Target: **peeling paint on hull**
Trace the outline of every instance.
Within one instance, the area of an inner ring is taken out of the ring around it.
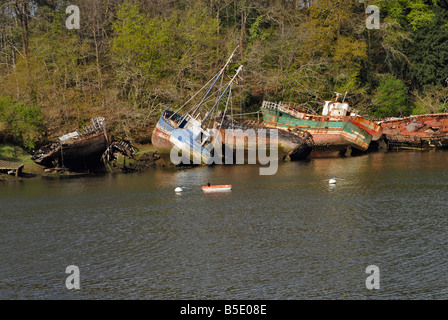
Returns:
[[[329,155],[338,154],[339,152],[351,147],[364,151],[367,150],[372,139],[372,135],[365,130],[354,124],[350,121],[350,117],[329,117],[310,115],[306,115],[305,119],[298,118],[287,113],[262,108],[263,119],[267,126],[287,130],[296,128],[307,131],[312,134],[315,143],[315,147],[322,151],[318,154],[323,154],[327,148]]]
[[[282,160],[289,156],[291,160],[302,160],[308,158],[314,146],[314,141],[309,133],[302,131],[296,133],[279,130],[278,135],[276,139],[271,138],[269,130],[273,128],[264,127],[262,123],[256,124],[252,124],[238,123],[228,116],[226,116],[224,122],[221,117],[215,120],[214,128],[219,128],[224,145],[226,141],[226,133],[232,133],[232,129],[242,130],[253,129],[256,134],[260,128],[266,130],[266,138],[265,145],[268,146],[273,145],[278,146],[278,156],[280,160]],[[246,138],[235,135],[233,142],[233,148],[232,150],[235,154],[236,146],[244,146],[246,153],[250,148],[259,149],[260,147],[258,139],[258,134],[255,135],[257,136],[255,145],[249,146],[247,136]]]
[[[167,159],[166,155],[170,155],[172,150],[175,146],[176,141],[178,149],[189,148],[192,152],[191,159],[185,159],[184,163],[188,163],[188,160],[195,161],[192,159],[200,159],[200,162],[207,163],[211,157],[211,154],[200,144],[192,139],[191,132],[186,129],[178,131],[183,136],[178,138],[178,140],[173,136],[173,132],[177,129],[170,119],[170,117],[182,124],[179,128],[183,128],[183,126],[186,122],[182,116],[168,110],[165,110],[159,120],[152,134],[151,141],[153,145],[162,156],[165,159]]]
[[[426,115],[413,116],[399,119],[389,120],[380,122],[383,132],[384,139],[387,144],[389,149],[409,149],[420,150],[443,149],[448,148],[448,114],[430,114]]]

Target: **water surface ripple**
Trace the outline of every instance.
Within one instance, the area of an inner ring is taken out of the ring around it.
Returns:
[[[342,159],[321,159],[281,164],[275,176],[260,176],[257,166],[220,166],[181,170],[157,170],[140,174],[121,174],[73,179],[32,179],[17,183],[0,182],[0,245],[1,259],[0,298],[6,299],[448,299],[448,256],[447,215],[448,174],[446,168],[447,152],[403,152],[371,155]],[[78,265],[81,275],[81,290],[71,291],[65,288],[65,268],[70,265]],[[366,290],[366,270],[370,264],[380,267],[380,290]],[[233,191],[221,194],[203,194],[199,188],[209,182],[217,184],[233,184]],[[332,187],[324,180],[333,177],[344,178]],[[186,187],[180,195],[173,192],[176,186]]]

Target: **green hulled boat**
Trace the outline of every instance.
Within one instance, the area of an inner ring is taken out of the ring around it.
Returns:
[[[315,144],[314,150],[312,156],[318,157],[335,156],[344,155],[349,149],[353,148],[363,151],[367,150],[371,141],[379,139],[381,135],[381,127],[375,123],[365,118],[354,115],[350,115],[350,108],[347,102],[326,101],[324,106],[322,115],[317,115],[308,113],[298,106],[282,102],[279,103],[264,101],[261,108],[264,123],[270,127],[292,131],[296,129],[305,130],[312,134]]]

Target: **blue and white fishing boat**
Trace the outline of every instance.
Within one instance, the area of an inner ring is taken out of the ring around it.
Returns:
[[[222,81],[225,70],[235,54],[236,48],[222,69],[201,89],[182,106],[176,111],[164,110],[152,134],[151,141],[161,155],[171,154],[173,147],[177,152],[189,150],[188,155],[190,159],[185,159],[184,164],[190,160],[195,164],[210,164],[213,154],[213,141],[212,128],[206,128],[206,122],[212,114],[216,111],[220,101],[224,96],[242,69],[241,65],[230,81],[213,92],[213,89],[220,79]],[[200,113],[203,103],[214,94],[217,94],[217,99],[212,108],[202,118]],[[201,91],[207,90],[199,103],[195,104],[191,110],[183,115],[178,112],[187,106]],[[184,151],[181,155],[185,156]]]

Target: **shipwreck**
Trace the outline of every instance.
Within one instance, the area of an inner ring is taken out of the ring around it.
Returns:
[[[161,155],[168,160],[165,161],[169,164],[170,160],[169,155],[172,149],[183,150],[187,149],[191,150],[190,159],[186,159],[182,162],[187,163],[191,160],[198,159],[203,163],[209,163],[213,157],[212,151],[213,147],[212,135],[206,125],[207,120],[219,104],[220,101],[238,75],[242,67],[240,66],[233,77],[226,85],[222,87],[222,91],[216,90],[212,92],[219,80],[224,78],[224,72],[231,61],[236,51],[237,47],[231,55],[222,69],[201,89],[181,107],[177,111],[165,110],[162,114],[152,134],[151,141]],[[218,97],[212,109],[202,119],[200,114],[201,108],[205,101],[213,95],[217,93]],[[198,104],[193,106],[191,110],[183,114],[178,112],[186,107],[202,90],[207,90]]]
[[[238,123],[231,117],[226,115],[227,111],[232,109],[232,85],[238,78],[244,66],[239,66],[229,81],[224,81],[226,69],[235,54],[236,48],[225,64],[215,76],[179,109],[175,111],[165,110],[162,114],[152,134],[152,142],[162,156],[166,158],[173,149],[182,150],[190,150],[189,158],[181,163],[187,163],[191,160],[196,164],[214,164],[215,155],[218,159],[221,155],[215,153],[215,147],[223,148],[227,155],[223,154],[223,158],[227,158],[228,154],[234,150],[236,146],[244,146],[247,155],[248,148],[264,148],[266,143],[279,146],[280,156],[283,160],[288,156],[293,160],[307,158],[314,144],[310,135],[304,132],[288,133],[282,133],[273,141],[268,129],[262,124],[246,124]],[[232,147],[226,146],[226,132],[232,134],[234,129],[239,131],[252,129],[257,137],[259,129],[265,129],[268,134],[267,141],[263,141],[263,144],[259,143],[261,140],[256,139],[252,146],[248,146],[244,138],[234,141]],[[194,103],[190,111],[180,114],[179,112],[202,91],[206,92],[199,101]],[[204,105],[209,101],[214,101],[210,108],[205,109]],[[225,106],[224,112],[218,110]],[[220,133],[215,137],[216,129]],[[195,162],[194,159],[201,159]],[[216,140],[219,136],[220,141]]]
[[[254,150],[259,149],[262,145],[269,146],[276,145],[278,154],[278,160],[284,160],[288,157],[293,161],[307,159],[314,147],[314,141],[310,133],[302,130],[297,130],[293,132],[278,130],[276,136],[272,135],[271,129],[266,126],[261,122],[254,120],[248,120],[242,123],[235,121],[231,116],[225,115],[216,116],[214,127],[221,133],[221,138],[223,142],[223,155],[229,154],[236,155],[238,147],[243,146],[246,157],[249,153],[249,150]],[[247,132],[251,129],[254,134],[254,140],[252,143],[250,138],[238,133]],[[265,130],[265,141],[259,143],[260,135],[259,130]],[[229,140],[229,134],[231,141],[231,146],[225,144]]]
[[[420,150],[443,149],[448,148],[448,114],[444,113],[445,114],[430,114],[420,115],[388,120],[378,122],[383,131],[383,139],[387,149],[415,149]]]
[[[79,129],[61,136],[55,141],[43,146],[32,156],[32,160],[36,163],[45,167],[58,168],[86,168],[99,165],[102,155],[108,147],[109,139],[107,134],[105,118],[99,117],[91,120],[91,124]]]
[[[371,140],[375,141],[380,139],[382,134],[382,127],[370,120],[359,116],[352,112],[348,103],[344,101],[338,103],[338,98],[334,101],[326,101],[323,108],[322,115],[313,114],[306,111],[298,105],[283,102],[275,103],[277,102],[264,101],[261,107],[264,122],[268,127],[286,130],[303,130],[308,132],[312,135],[315,145],[311,157],[322,157],[343,156],[350,150],[357,149],[355,150],[366,151],[369,147]]]

